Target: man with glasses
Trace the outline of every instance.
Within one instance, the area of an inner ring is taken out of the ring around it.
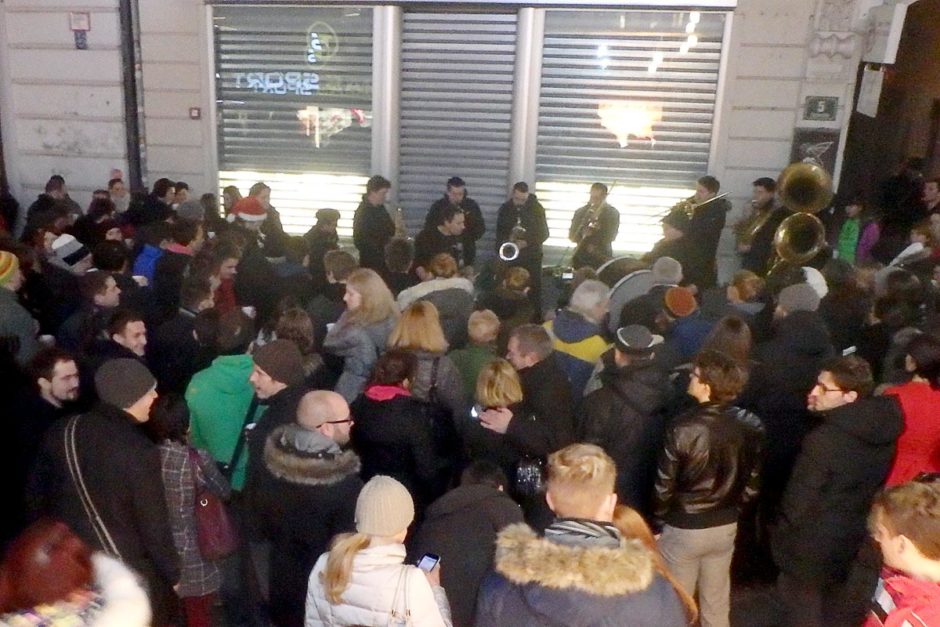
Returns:
[[[774,557],[779,569],[778,594],[787,614],[785,624],[802,626],[859,624],[864,617],[856,614],[860,608],[850,600],[856,590],[848,584],[850,571],[854,570],[853,581],[869,578],[872,589],[877,576],[877,566],[868,574],[856,558],[866,539],[866,521],[872,499],[885,482],[895,453],[896,441],[903,427],[901,410],[895,398],[888,396],[873,397],[874,382],[869,364],[857,356],[835,358],[824,362],[815,384],[807,398],[807,407],[822,420],[806,437],[784,495],[778,526],[771,538]]]
[[[349,406],[340,394],[330,391],[314,391],[304,394],[297,407],[296,422],[276,427],[269,435],[264,446],[264,466],[269,477],[264,490],[255,497],[255,512],[261,523],[261,533],[271,544],[269,611],[275,625],[301,625],[303,621],[308,576],[318,557],[328,549],[330,540],[335,534],[354,531],[355,503],[363,484],[359,477],[360,459],[353,451],[344,448],[349,442],[352,423]]]

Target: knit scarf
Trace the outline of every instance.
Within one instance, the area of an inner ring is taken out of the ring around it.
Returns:
[[[600,522],[580,519],[566,518],[559,518],[546,529],[544,534],[546,538],[560,544],[571,546],[586,546],[610,548],[616,548],[620,546],[621,540],[621,534],[612,523]]]

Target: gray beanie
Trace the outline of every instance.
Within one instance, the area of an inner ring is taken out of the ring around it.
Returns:
[[[683,275],[683,270],[680,262],[671,257],[665,256],[656,260],[651,268],[652,278],[654,285],[677,285],[682,281]]]
[[[136,359],[122,358],[107,361],[98,369],[94,377],[96,390],[99,397],[103,402],[125,410],[132,406],[154,388],[157,382],[146,366]]]
[[[357,531],[364,534],[385,537],[391,537],[407,529],[414,519],[415,512],[413,500],[407,489],[398,481],[388,476],[376,475],[365,484],[358,497],[355,512],[355,519]]]
[[[195,222],[202,222],[205,218],[205,210],[200,201],[192,199],[183,202],[177,207],[176,211],[179,218]]]
[[[816,311],[820,303],[820,297],[814,288],[807,283],[798,283],[784,288],[780,293],[778,297],[778,305],[788,313],[799,311]]]

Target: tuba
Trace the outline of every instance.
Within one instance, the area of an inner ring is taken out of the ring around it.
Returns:
[[[833,197],[831,177],[824,169],[814,164],[798,162],[790,165],[783,170],[777,182],[778,193],[782,203],[794,212],[779,225],[774,237],[774,249],[776,254],[768,274],[772,273],[783,262],[800,267],[815,257],[826,245],[825,230],[824,225],[814,214],[829,205]]]

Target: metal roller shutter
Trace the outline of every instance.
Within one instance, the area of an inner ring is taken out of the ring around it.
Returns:
[[[340,234],[350,235],[352,215],[370,173],[372,97],[372,10],[365,7],[254,7],[222,6],[214,8],[214,30],[220,185],[236,184],[244,195],[251,184],[262,179],[272,188],[272,204],[279,209],[286,231],[303,234],[313,222],[316,209],[330,207],[341,210]]]
[[[547,211],[551,233],[550,245],[569,247],[567,236],[574,210],[586,203],[590,184],[597,181],[614,186],[608,201],[621,212],[621,229],[614,248],[623,252],[646,252],[661,235],[658,218],[677,200],[693,193],[695,180],[707,171],[726,13],[717,12],[661,11],[607,11],[549,10],[546,15],[539,113],[536,190]]]
[[[403,24],[399,201],[405,212],[410,234],[415,236],[422,226],[428,209],[444,192],[446,179],[458,175],[466,181],[469,195],[480,204],[488,228],[477,248],[480,254],[493,250],[496,210],[505,200],[509,162],[516,14],[449,14],[405,12]]]

